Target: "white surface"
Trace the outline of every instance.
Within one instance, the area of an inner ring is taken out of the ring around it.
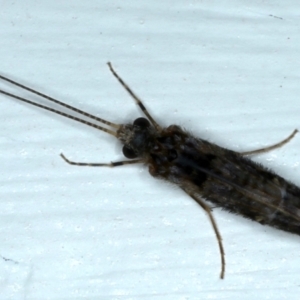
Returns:
[[[222,235],[226,254],[226,278],[219,280],[220,259],[216,240],[206,216],[190,198],[170,185],[151,178],[146,168],[131,166],[116,169],[72,167],[64,163],[59,156],[60,152],[77,161],[103,162],[122,159],[119,144],[111,137],[95,130],[7,98],[0,95],[0,213],[1,242],[0,250],[0,299],[234,299],[299,299],[300,266],[299,237],[272,229],[216,209],[214,214]],[[190,130],[196,135],[237,151],[259,148],[279,141],[300,126],[299,84],[300,18],[298,1],[250,1],[189,1],[172,1],[143,2],[137,1],[75,1],[62,3],[51,1],[5,1],[1,4],[0,21],[1,42],[0,53],[0,69],[3,74],[75,106],[116,122],[127,122],[141,115],[130,98],[109,72],[105,62],[111,61],[118,72],[141,98],[154,116],[163,125],[176,123]],[[300,135],[282,149],[255,158],[300,186]],[[0,87],[37,101],[36,96],[2,83]]]

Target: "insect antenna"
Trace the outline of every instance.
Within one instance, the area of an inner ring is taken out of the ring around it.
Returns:
[[[14,81],[4,76],[0,75],[0,79],[1,79],[21,88],[37,95],[47,100],[64,107],[73,111],[80,114],[114,128],[116,130],[120,128],[120,125],[95,116],[88,113],[79,109],[62,102],[49,96]],[[117,137],[117,132],[112,130],[85,120],[71,115],[58,110],[35,102],[19,96],[10,93],[0,89],[0,93],[29,104],[52,112],[63,116],[67,118],[71,119],[89,126],[105,132],[114,136]]]

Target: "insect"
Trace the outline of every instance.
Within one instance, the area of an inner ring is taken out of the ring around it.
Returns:
[[[113,136],[123,143],[123,155],[129,160],[107,163],[87,163],[70,161],[64,154],[60,155],[68,164],[80,166],[105,167],[116,167],[129,164],[145,164],[149,169],[149,173],[154,177],[166,180],[178,186],[198,203],[208,215],[217,238],[221,260],[221,270],[220,277],[224,279],[225,269],[225,254],[220,233],[212,213],[212,209],[203,199],[207,200],[216,207],[220,207],[228,211],[256,221],[262,224],[266,224],[282,230],[300,235],[300,188],[291,183],[260,165],[250,160],[246,156],[269,151],[282,146],[291,140],[296,134],[297,130],[281,142],[271,146],[253,151],[239,153],[226,149],[202,139],[193,136],[175,124],[163,129],[149,113],[142,102],[115,71],[110,63],[107,64],[113,75],[132,97],[146,117],[137,118],[132,124],[117,124],[95,116],[39,92],[5,77],[0,75],[1,79],[44,98],[52,102],[100,123],[100,125],[82,119],[52,108],[1,90],[0,93],[16,99],[52,112],[105,132]]]

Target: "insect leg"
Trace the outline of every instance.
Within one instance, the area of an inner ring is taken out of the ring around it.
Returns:
[[[123,80],[115,71],[112,66],[110,62],[106,63],[108,64],[110,70],[114,76],[120,83],[125,89],[132,97],[135,101],[142,111],[147,117],[153,125],[154,126],[156,130],[160,131],[161,129],[161,128],[158,124],[153,118],[147,110],[140,99],[135,94],[130,88]]]
[[[280,142],[270,146],[255,150],[252,151],[240,152],[241,155],[251,155],[260,153],[264,153],[275,149],[278,148],[279,148],[287,143],[295,136],[298,131],[296,128],[288,137]]]
[[[217,238],[218,243],[221,257],[221,269],[220,278],[223,279],[224,279],[225,269],[225,254],[222,242],[222,238],[220,234],[215,220],[212,214],[211,209],[201,198],[190,191],[186,189],[182,188],[185,192],[197,202],[206,212],[210,220]]]
[[[99,167],[105,166],[106,167],[114,167],[131,164],[141,163],[144,161],[140,159],[125,161],[114,162],[108,163],[89,163],[75,162],[68,159],[61,153],[60,155],[68,164],[80,166],[84,166]]]

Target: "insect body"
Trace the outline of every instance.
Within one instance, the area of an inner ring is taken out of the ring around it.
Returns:
[[[203,199],[213,203],[215,207],[221,207],[227,210],[263,224],[267,224],[276,228],[300,235],[300,191],[298,187],[244,156],[268,151],[281,146],[291,140],[297,132],[297,129],[287,138],[281,142],[272,146],[254,151],[240,153],[229,150],[193,136],[175,124],[163,129],[152,117],[139,99],[108,63],[111,72],[133,98],[146,117],[138,118],[131,124],[116,124],[89,114],[2,76],[1,79],[38,95],[48,100],[99,122],[107,126],[99,125],[68,114],[1,90],[1,93],[19,100],[74,120],[103,131],[114,136],[123,143],[123,155],[130,160],[108,163],[81,163],[71,161],[61,154],[62,158],[69,164],[83,166],[105,166],[114,167],[129,164],[142,163],[148,166],[150,174],[155,177],[169,181],[177,185],[195,200],[207,212],[217,238],[221,256],[221,278],[224,278],[225,266],[225,255],[220,234],[212,214],[211,208]]]

